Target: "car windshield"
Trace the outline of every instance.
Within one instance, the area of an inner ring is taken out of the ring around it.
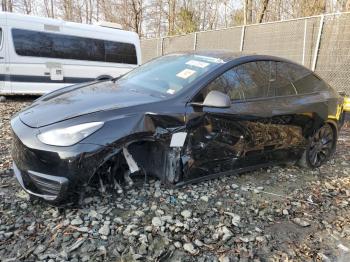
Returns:
[[[127,88],[133,91],[138,92],[147,93],[151,95],[155,95],[164,97],[173,96],[190,85],[190,83],[197,79],[201,76],[210,71],[219,64],[224,62],[223,60],[207,56],[182,54],[174,54],[161,57],[145,64],[125,75],[117,81],[118,86],[122,88]]]

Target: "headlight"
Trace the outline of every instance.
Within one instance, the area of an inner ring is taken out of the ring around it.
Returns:
[[[60,146],[69,146],[77,143],[93,133],[103,126],[103,122],[89,122],[91,123],[86,123],[68,127],[66,128],[55,129],[41,133],[37,136],[40,141],[44,143],[49,145]]]

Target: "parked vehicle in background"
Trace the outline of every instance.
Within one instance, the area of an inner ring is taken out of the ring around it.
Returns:
[[[141,63],[141,54],[139,37],[136,33],[122,30],[117,28],[110,28],[111,23],[105,24],[109,27],[98,25],[88,25],[47,18],[1,12],[0,14],[0,94],[43,94],[71,84],[91,81],[97,78],[114,78],[126,73]]]

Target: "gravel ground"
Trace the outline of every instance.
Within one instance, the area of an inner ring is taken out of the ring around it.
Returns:
[[[156,181],[131,189],[123,195],[110,194],[87,197],[80,209],[59,209],[39,201],[30,202],[28,196],[16,182],[11,169],[9,119],[17,111],[30,102],[31,98],[16,98],[0,104],[0,261],[7,261],[218,261],[222,262],[237,261],[350,261],[350,128],[344,128],[339,139],[338,148],[333,160],[317,170],[308,170],[295,167],[273,167],[239,175],[234,175],[176,189],[166,189]]]

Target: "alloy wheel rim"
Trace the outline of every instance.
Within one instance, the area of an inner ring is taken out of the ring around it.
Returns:
[[[318,130],[312,138],[308,152],[308,158],[311,165],[315,167],[318,167],[326,161],[327,161],[330,156],[332,153],[334,146],[334,137],[332,128],[328,125],[325,125]]]

